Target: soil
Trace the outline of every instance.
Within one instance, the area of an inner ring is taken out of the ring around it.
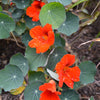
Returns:
[[[80,62],[87,60],[89,60],[93,61],[97,66],[100,62],[100,42],[96,42],[92,43],[92,46],[91,43],[88,43],[79,47],[80,44],[93,39],[97,36],[98,32],[100,32],[100,15],[98,18],[92,25],[86,26],[84,28],[80,28],[77,32],[72,35],[68,37],[63,37],[65,38],[67,42],[66,42],[68,45],[68,47],[66,47],[66,51],[67,49],[70,53],[72,52],[77,56]],[[14,41],[3,39],[1,40],[0,41],[0,69],[5,68],[3,67],[9,63],[9,61],[10,57],[18,52],[20,52],[24,54],[25,50],[16,45],[16,42]],[[94,82],[83,87],[79,89],[78,88],[78,92],[80,95],[80,100],[89,100],[89,98],[87,97],[93,96],[95,100],[100,100],[100,64],[97,68],[97,72],[95,76],[95,80]],[[10,92],[5,92],[3,91],[2,95],[1,93],[2,100],[23,100],[21,99],[20,98],[21,95],[14,96],[9,93]],[[89,12],[93,11],[93,10],[95,6],[95,4],[94,3],[91,7],[91,5],[87,8]],[[21,42],[20,45],[23,45]],[[98,0],[95,1],[98,2]]]

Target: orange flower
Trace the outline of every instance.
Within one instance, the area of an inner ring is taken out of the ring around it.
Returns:
[[[64,55],[60,62],[57,63],[55,68],[57,73],[59,76],[59,86],[62,87],[63,85],[63,81],[68,87],[73,88],[74,82],[78,82],[80,79],[79,80],[80,75],[80,71],[79,67],[76,66],[71,68],[68,66],[72,66],[74,64],[75,60],[75,56],[70,54],[65,54],[67,55]]]
[[[56,91],[56,85],[54,80],[50,80],[50,82],[49,83],[45,83],[45,84],[40,86],[39,89],[41,91],[43,91],[40,96],[41,96],[40,99],[41,100],[60,100],[59,96],[57,95],[61,95],[61,92]]]
[[[31,29],[30,31],[30,35],[33,39],[29,42],[29,46],[32,48],[36,48],[36,53],[42,53],[46,52],[49,48],[50,46],[54,44],[54,33],[52,29],[52,26],[50,24],[46,24],[43,28],[41,26],[37,26]]]
[[[34,3],[30,4],[32,5],[28,7],[26,11],[26,15],[29,15],[27,16],[32,17],[32,21],[38,21],[39,19],[39,14],[41,9],[45,4],[45,3],[41,1],[36,0],[32,2]]]

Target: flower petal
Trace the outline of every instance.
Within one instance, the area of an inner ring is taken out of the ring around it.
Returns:
[[[41,93],[40,97],[41,95],[40,100],[60,100],[59,96],[55,93],[50,92],[52,91],[47,90],[45,91],[42,93]]]
[[[65,55],[64,55],[60,62],[65,66],[70,66],[74,64],[75,60],[75,55],[67,54]]]

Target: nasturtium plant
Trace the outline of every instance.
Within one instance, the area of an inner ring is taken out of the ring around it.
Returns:
[[[28,46],[28,42],[32,39],[30,36],[28,31],[27,31],[21,36],[22,44],[23,42],[26,47]]]
[[[86,61],[82,62],[79,66],[79,67],[81,70],[80,80],[82,84],[87,85],[85,84],[92,83],[94,81],[94,77],[96,73],[96,65],[91,61]]]
[[[32,19],[27,16],[25,16],[25,19],[24,17],[26,24],[26,26],[30,29],[38,25],[42,25],[40,23],[40,21],[36,22],[33,22]]]
[[[59,2],[65,6],[71,4],[72,0],[46,0],[49,2],[47,3],[52,2]]]
[[[20,53],[16,53],[18,54],[13,55],[10,60],[10,64],[18,66],[21,71],[23,72],[23,76],[27,76],[25,75],[27,74],[29,69],[29,65],[27,59]]]
[[[11,91],[9,90],[13,89],[17,88],[22,85],[24,79],[22,71],[15,65],[14,65],[8,64],[10,65],[6,65],[4,69],[0,70],[0,87],[4,89],[6,91]]]
[[[20,22],[16,24],[15,32],[19,35],[21,35],[23,32],[24,34],[24,32],[26,28],[26,27],[25,23]]]
[[[76,6],[85,1],[87,0],[76,0],[74,4],[73,0],[1,0],[0,5],[0,39],[6,39],[7,43],[10,41],[16,42],[16,46],[20,46],[18,47],[21,48],[21,52],[16,53],[15,49],[14,51],[14,55],[11,55],[11,57],[8,61],[4,68],[0,69],[0,95],[2,91],[3,90],[9,92],[13,95],[18,95],[22,93],[24,94],[24,100],[79,100],[79,96],[80,96],[77,92],[77,91],[80,87],[88,84],[94,82],[94,77],[96,72],[96,68],[97,66],[91,61],[79,61],[76,56],[73,49],[70,46],[67,50],[66,45],[67,43],[69,47],[71,43],[67,40],[71,39],[70,36],[79,30],[80,22],[82,23],[82,20],[78,16],[80,12],[76,11]],[[96,19],[95,14],[91,16]],[[80,5],[78,9],[80,11],[81,5]],[[90,99],[93,100],[92,96]],[[0,56],[4,57],[4,55]],[[81,31],[82,27],[80,30]],[[7,51],[10,52],[12,51]]]
[[[31,71],[29,73],[29,84],[31,84],[35,82],[36,81],[42,82],[45,83],[46,82],[45,78],[45,74],[43,72],[37,71],[39,72]]]
[[[30,0],[14,0],[12,1],[16,4],[17,8],[22,9],[27,8],[25,7],[29,6]]]
[[[64,47],[65,45],[65,40],[59,35],[61,34],[56,33],[55,36],[55,44],[54,42],[55,47]]]
[[[23,9],[15,9],[12,13],[12,18],[16,20],[17,19],[21,18],[21,16],[25,13]]]
[[[41,67],[45,66],[49,52],[38,54],[36,53],[36,49],[34,48],[27,47],[25,53],[25,57],[28,59],[30,70],[35,71],[36,71],[38,67],[43,66]]]
[[[0,39],[8,38],[10,36],[10,32],[12,32],[15,28],[15,23],[13,19],[7,15],[2,13],[0,13]]]
[[[58,2],[53,2],[49,3],[43,6],[40,12],[40,17],[39,15],[40,21],[43,26],[48,23],[51,24],[53,29],[57,29],[65,20],[66,18],[65,9],[63,5]]]
[[[75,15],[70,12],[66,12],[66,17],[67,17],[64,23],[58,28],[58,32],[60,32],[68,36],[72,35],[72,34],[78,30],[79,26],[79,20],[78,16]]]
[[[33,84],[29,84],[26,88],[24,92],[24,100],[39,100],[41,92],[40,90],[39,92],[39,86],[43,84],[43,82],[37,81],[33,82],[31,83]]]
[[[65,54],[67,54],[66,50],[62,47],[59,47],[55,48],[52,52],[52,53],[49,58],[48,61],[47,66],[46,64],[46,68],[51,69],[49,70],[53,70],[55,67],[55,66],[61,59]]]

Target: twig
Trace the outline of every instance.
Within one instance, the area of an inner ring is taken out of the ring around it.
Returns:
[[[93,14],[100,4],[100,1],[99,1],[94,9],[91,14],[92,16]]]
[[[18,46],[23,49],[25,49],[25,47],[21,46],[18,42],[14,34],[13,33],[12,31],[11,34],[13,37],[17,45]]]
[[[96,67],[97,69],[99,67],[100,63],[100,62],[99,62]]]

